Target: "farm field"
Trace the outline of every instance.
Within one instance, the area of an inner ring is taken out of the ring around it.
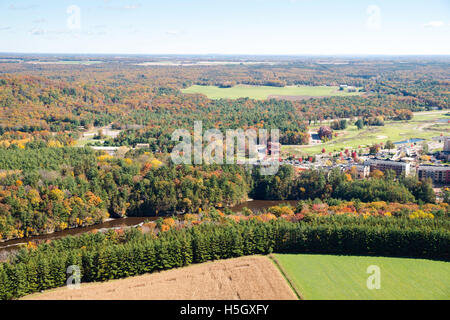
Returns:
[[[275,97],[280,98],[285,95],[287,98],[298,97],[316,97],[339,96],[346,96],[359,95],[362,93],[356,92],[339,91],[338,86],[289,86],[283,87],[261,86],[239,85],[229,88],[220,88],[216,86],[205,86],[195,85],[182,90],[183,93],[188,94],[193,94],[198,93],[206,95],[209,99],[219,99],[223,98],[231,99],[244,98],[246,97],[259,100],[264,100],[270,97]]]
[[[319,255],[297,254],[274,254],[273,256],[295,288],[305,300],[316,299],[337,299],[341,300],[354,299],[385,299],[389,300],[442,299],[450,299],[450,263],[446,262],[417,259],[375,257]],[[366,280],[371,275],[366,272],[369,265],[377,265],[380,269],[380,279],[381,288],[371,290],[367,288]]]
[[[223,300],[245,299],[250,300],[276,300],[280,299],[287,300],[297,299],[297,297],[275,265],[266,256],[250,256],[204,263],[167,271],[100,283],[92,283],[82,284],[80,289],[75,290],[64,287],[24,297],[24,299],[41,300],[87,300],[91,299],[120,300],[146,299],[181,300]]]
[[[275,62],[261,61],[151,61],[147,62],[142,62],[135,65],[142,66],[210,66],[231,65],[272,65],[276,64]]]
[[[386,121],[385,126],[375,127],[365,127],[359,131],[353,123],[355,121],[350,121],[346,130],[333,131],[341,135],[335,137],[329,142],[312,146],[302,146],[286,145],[282,146],[282,151],[286,153],[295,155],[318,154],[325,148],[326,152],[336,152],[341,151],[347,148],[356,148],[359,146],[369,146],[375,143],[384,143],[388,140],[395,142],[407,140],[413,138],[419,138],[427,140],[442,134],[447,136],[450,129],[450,125],[446,122],[438,122],[443,119],[450,119],[450,117],[445,115],[446,111],[439,111],[435,112],[428,112],[416,113],[411,121]],[[319,129],[319,125],[310,127],[311,132]],[[330,125],[330,121],[324,121],[321,125]]]

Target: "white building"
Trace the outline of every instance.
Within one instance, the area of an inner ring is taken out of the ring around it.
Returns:
[[[411,174],[411,164],[409,163],[398,161],[387,160],[375,159],[369,159],[366,164],[370,165],[370,171],[373,172],[374,170],[378,170],[384,172],[388,171],[386,170],[391,170],[395,171],[397,175],[402,175],[403,173],[406,177],[407,176]]]
[[[120,147],[111,147],[95,146],[91,146],[91,148],[95,150],[104,151],[108,154],[111,155],[115,155],[115,154]]]

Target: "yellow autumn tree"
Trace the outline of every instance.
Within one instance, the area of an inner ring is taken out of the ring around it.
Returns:
[[[372,177],[376,179],[380,179],[381,178],[385,175],[384,174],[382,171],[378,170],[375,170],[371,172],[370,175]]]
[[[51,190],[49,194],[50,199],[60,201],[64,199],[65,195],[63,191],[57,188],[55,188]]]
[[[28,199],[32,205],[37,205],[41,202],[41,198],[39,192],[37,190],[33,189],[32,189],[28,191],[27,197]]]
[[[163,163],[159,160],[155,158],[156,159],[152,159],[150,163],[151,163],[152,167],[153,168],[157,168],[161,166],[162,164]]]

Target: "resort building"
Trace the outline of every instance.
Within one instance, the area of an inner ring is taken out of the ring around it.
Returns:
[[[418,178],[422,180],[423,179],[430,178],[435,183],[446,184],[450,184],[450,166],[444,166],[424,165],[420,165],[418,168]]]
[[[375,159],[369,159],[366,164],[370,165],[370,171],[379,170],[383,172],[386,172],[387,170],[391,170],[395,171],[397,176],[402,175],[403,175],[407,176],[411,174],[411,164],[409,163],[398,161],[387,160]]]

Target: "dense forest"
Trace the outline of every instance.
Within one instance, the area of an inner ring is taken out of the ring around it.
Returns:
[[[0,105],[2,112],[0,123],[0,133],[19,131],[45,135],[49,132],[77,132],[82,128],[100,127],[112,123],[117,128],[128,129],[108,144],[114,145],[135,145],[139,143],[150,143],[152,151],[170,148],[168,134],[176,128],[191,128],[194,120],[203,120],[206,128],[280,128],[282,141],[287,144],[305,144],[308,140],[306,132],[309,124],[326,119],[341,118],[362,118],[369,126],[377,116],[386,119],[403,120],[411,117],[411,111],[422,111],[434,108],[443,109],[449,106],[448,61],[410,61],[403,63],[388,61],[354,60],[351,64],[335,65],[326,65],[304,60],[261,66],[256,65],[192,67],[144,67],[134,64],[120,64],[120,70],[115,60],[91,66],[64,65],[0,64]],[[282,85],[338,85],[343,83],[363,88],[364,95],[347,97],[323,97],[292,101],[280,100],[259,101],[250,99],[228,100],[212,100],[200,95],[185,95],[179,90],[193,84],[223,85],[233,79],[231,84]]]
[[[448,59],[409,58],[406,62],[393,58],[360,58],[333,64],[310,58],[288,58],[265,65],[143,66],[144,57],[98,58],[101,63],[92,65],[32,64],[35,60],[55,58],[22,57],[21,63],[0,63],[0,241],[97,224],[110,217],[139,216],[158,217],[136,228],[89,232],[77,237],[71,236],[38,244],[31,241],[0,264],[0,299],[13,299],[31,293],[63,285],[67,278],[66,270],[69,265],[79,265],[83,282],[102,281],[184,266],[205,261],[253,254],[284,253],[320,253],[409,257],[448,260],[449,233],[450,190],[444,188],[442,199],[437,199],[430,180],[419,181],[415,176],[397,176],[391,171],[359,180],[356,171],[320,170],[297,171],[291,166],[282,165],[274,176],[262,175],[257,167],[236,164],[222,165],[175,165],[168,156],[175,142],[170,140],[173,130],[185,128],[192,132],[194,121],[202,120],[204,129],[280,129],[280,144],[302,145],[308,143],[310,126],[320,127],[318,135],[323,139],[333,139],[333,130],[321,124],[325,119],[337,119],[331,124],[334,130],[344,130],[349,123],[357,123],[358,128],[384,125],[385,120],[403,121],[413,118],[413,112],[449,108],[450,78]],[[277,86],[300,85],[353,86],[359,88],[361,95],[285,100],[281,99],[255,100],[246,98],[212,100],[201,94],[183,94],[181,90],[195,84],[228,87],[240,84]],[[256,213],[246,208],[234,214],[229,207],[245,202],[250,198],[268,200],[297,200],[295,206],[279,205]],[[82,144],[85,133],[90,134],[98,145],[119,147],[114,156]],[[121,131],[115,136],[103,135],[104,128]]]
[[[353,180],[350,174],[334,170],[330,174],[320,171],[307,171],[298,175],[291,166],[282,166],[274,176],[262,176],[258,170],[253,170],[241,165],[175,165],[163,158],[158,159],[147,152],[130,152],[123,157],[115,157],[96,152],[90,148],[56,147],[33,148],[26,145],[24,149],[16,148],[0,148],[0,164],[3,169],[0,176],[0,236],[4,239],[34,235],[72,227],[89,225],[103,221],[107,217],[168,215],[199,212],[210,209],[231,206],[245,201],[250,197],[255,199],[278,200],[290,199],[297,200],[334,198],[348,200],[357,199],[364,202],[383,201],[402,203],[435,203],[435,195],[430,181],[419,181],[415,176],[394,180],[395,175],[387,174],[382,177],[365,180]]]
[[[168,215],[178,213],[195,213],[213,208],[224,208],[244,201],[250,197],[256,199],[289,199],[298,200],[335,198],[350,201],[355,199],[366,202],[379,201],[422,204],[436,202],[430,182],[409,178],[394,179],[392,175],[360,181],[342,172],[325,173],[314,171],[298,174],[288,167],[283,167],[275,176],[260,176],[258,171],[237,165],[217,166],[213,165],[175,166],[167,160],[174,143],[170,138],[174,129],[185,128],[192,131],[194,121],[203,120],[203,129],[216,128],[220,130],[239,128],[245,129],[280,128],[281,144],[306,144],[309,140],[308,127],[325,119],[342,118],[358,118],[361,125],[380,126],[386,118],[400,121],[412,118],[412,111],[449,108],[448,60],[412,58],[406,62],[394,60],[355,59],[346,64],[325,64],[309,59],[289,59],[266,65],[196,66],[187,67],[141,66],[142,58],[130,57],[121,59],[101,59],[103,63],[94,65],[72,65],[17,63],[0,63],[0,239],[7,239],[32,235],[97,223],[109,217]],[[350,85],[361,88],[363,95],[342,97],[321,97],[299,100],[209,99],[205,96],[183,94],[180,90],[193,84],[227,86],[242,84],[279,86],[292,85]],[[144,149],[124,150],[117,156],[111,156],[86,148],[75,147],[82,134],[106,126],[122,130],[116,137],[105,137],[103,146],[134,147],[138,144],[149,144]],[[343,130],[345,123],[336,121],[336,130]]]

